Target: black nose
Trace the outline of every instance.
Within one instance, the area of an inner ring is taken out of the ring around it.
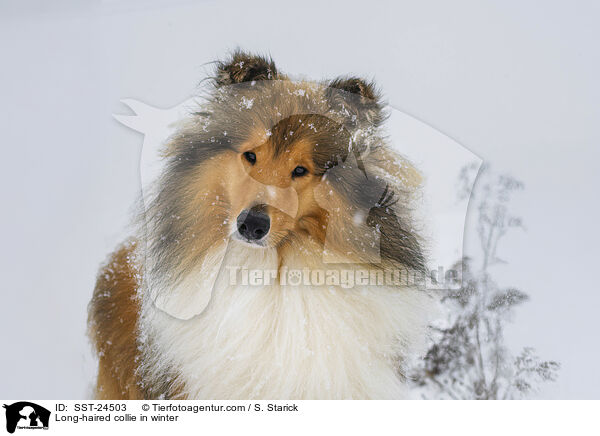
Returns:
[[[249,240],[258,240],[264,237],[268,233],[270,226],[270,220],[268,215],[261,210],[249,209],[241,212],[237,219],[237,227],[240,234]]]

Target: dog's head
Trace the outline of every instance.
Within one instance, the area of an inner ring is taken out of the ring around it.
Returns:
[[[229,61],[217,64],[212,86],[203,105],[169,142],[166,151],[168,165],[160,181],[155,198],[146,216],[146,223],[152,239],[151,252],[164,272],[178,270],[177,276],[202,261],[211,248],[231,241],[260,249],[302,250],[308,239],[314,247],[336,251],[358,262],[371,263],[371,251],[377,251],[378,258],[412,268],[423,269],[423,259],[418,241],[407,218],[408,195],[419,182],[417,172],[404,160],[393,154],[385,145],[379,128],[385,118],[379,95],[372,83],[353,77],[340,78],[325,82],[292,81],[278,71],[271,59],[236,52]]]

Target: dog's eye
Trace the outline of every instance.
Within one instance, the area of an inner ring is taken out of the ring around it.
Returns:
[[[251,152],[244,152],[243,155],[247,161],[253,165],[256,163],[256,157],[255,153]]]
[[[300,177],[305,175],[309,172],[308,171],[305,167],[299,166],[298,166],[293,170],[292,175],[292,177]]]

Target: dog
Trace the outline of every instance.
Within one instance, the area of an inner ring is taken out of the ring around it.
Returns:
[[[217,63],[202,101],[164,145],[164,169],[137,221],[140,230],[114,252],[99,273],[89,309],[89,334],[99,360],[95,397],[102,399],[391,399],[407,398],[407,366],[423,347],[432,299],[414,284],[384,281],[390,270],[422,275],[426,272],[425,245],[413,216],[421,181],[419,171],[387,145],[384,129],[386,114],[380,93],[372,82],[350,76],[319,82],[293,80],[278,70],[271,58],[236,51],[226,60]],[[351,284],[337,280],[335,272],[354,277]],[[264,279],[253,284],[243,274]]]

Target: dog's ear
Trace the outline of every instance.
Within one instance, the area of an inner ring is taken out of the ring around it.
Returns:
[[[349,111],[354,120],[365,123],[365,121],[376,126],[380,124],[386,118],[382,110],[384,105],[381,100],[381,96],[374,83],[357,77],[350,77],[344,76],[335,79],[328,83],[327,95],[332,105],[338,109]]]
[[[229,60],[225,61],[221,61],[217,63],[215,78],[216,86],[223,86],[246,82],[264,80],[275,80],[281,78],[272,59],[262,56],[254,55],[238,50],[231,55]]]

